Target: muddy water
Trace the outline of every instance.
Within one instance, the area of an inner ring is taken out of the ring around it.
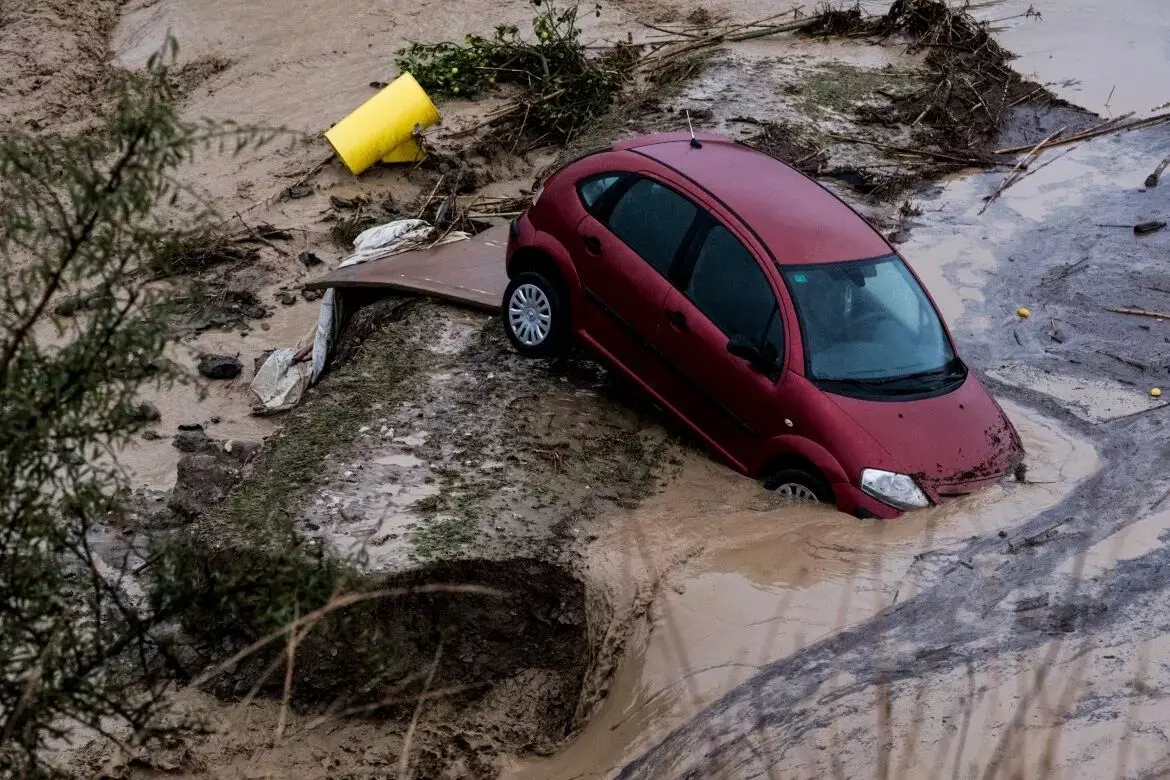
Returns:
[[[1034,649],[1004,657],[992,670],[957,670],[885,689],[871,688],[842,700],[843,713],[829,725],[805,736],[804,748],[790,751],[771,767],[774,776],[799,780],[829,777],[871,777],[882,753],[893,778],[1083,778],[1166,777],[1165,706],[1154,697],[1137,704],[1127,700],[1126,691],[1165,687],[1165,674],[1158,661],[1170,648],[1170,640],[1163,636],[1123,646],[1086,642],[1079,638],[1057,639]],[[1116,698],[1097,718],[1068,720],[1081,704]],[[817,694],[831,697],[846,680],[827,682]],[[878,731],[874,714],[887,706],[890,720]]]
[[[141,399],[155,403],[162,416],[152,427],[162,438],[137,441],[119,454],[119,463],[129,474],[135,486],[156,490],[170,489],[174,483],[176,465],[182,454],[170,444],[178,424],[198,423],[215,439],[260,441],[275,432],[281,417],[258,417],[251,413],[252,398],[248,387],[254,375],[254,358],[268,350],[295,346],[310,335],[317,319],[318,304],[300,301],[293,307],[277,307],[270,318],[260,321],[268,328],[253,327],[243,339],[239,333],[212,331],[201,334],[193,340],[172,344],[165,355],[189,374],[187,380],[166,389],[147,387],[141,392]],[[245,367],[235,380],[206,380],[193,370],[201,353],[237,355]]]
[[[1030,453],[1032,485],[1005,484],[946,505],[888,522],[860,521],[825,507],[781,507],[755,483],[698,456],[687,461],[680,475],[630,517],[615,518],[614,535],[597,542],[604,549],[630,550],[630,559],[621,562],[628,572],[647,571],[659,578],[660,593],[651,607],[648,623],[613,683],[609,697],[586,729],[561,755],[514,767],[514,778],[604,777],[766,664],[868,618],[895,601],[912,597],[917,590],[959,563],[946,550],[974,536],[987,536],[1051,506],[1098,466],[1092,446],[1024,408],[1007,405]]]
[[[1020,58],[1013,64],[1023,75],[1030,75],[1042,83],[1051,83],[1056,93],[1073,103],[1106,116],[1115,116],[1132,111],[1144,113],[1170,100],[1170,6],[1162,0],[1003,0],[979,5],[975,15],[994,24],[997,39]],[[1040,13],[1040,17],[1020,17],[1031,8]]]

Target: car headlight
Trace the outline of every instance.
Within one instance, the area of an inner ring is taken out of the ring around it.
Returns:
[[[910,476],[882,470],[866,468],[861,472],[861,488],[868,494],[899,509],[908,510],[924,508],[930,505],[929,499]]]

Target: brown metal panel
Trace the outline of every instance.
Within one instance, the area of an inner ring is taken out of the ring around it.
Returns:
[[[505,252],[508,236],[508,224],[499,224],[469,239],[423,250],[412,251],[382,259],[338,269],[324,277],[305,284],[306,289],[345,288],[381,288],[419,293],[490,311],[499,311],[508,281],[505,269]]]

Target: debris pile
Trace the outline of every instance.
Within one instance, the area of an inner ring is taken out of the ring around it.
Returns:
[[[933,84],[913,94],[895,99],[892,119],[915,128],[916,141],[953,149],[981,149],[996,137],[1009,110],[1025,103],[1057,102],[1056,98],[1044,87],[1025,80],[1008,65],[1012,57],[990,34],[987,25],[977,20],[964,9],[954,10],[938,0],[896,0],[884,16],[865,17],[858,11],[824,11],[814,25],[804,31],[811,35],[848,35],[857,37],[902,36],[910,39],[910,50],[926,52],[925,62],[933,73]]]
[[[564,141],[588,120],[608,110],[619,89],[626,82],[639,58],[639,47],[619,43],[599,57],[588,57],[578,24],[579,7],[575,4],[562,9],[534,2],[537,11],[533,23],[534,41],[525,40],[516,25],[498,25],[492,38],[468,34],[462,44],[447,42],[430,44],[416,43],[401,51],[395,62],[402,71],[411,73],[426,90],[450,96],[472,97],[495,85],[510,84],[520,88],[516,98],[489,116],[481,126],[493,125],[502,135],[530,135],[533,144]]]

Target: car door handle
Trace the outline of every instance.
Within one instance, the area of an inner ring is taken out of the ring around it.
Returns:
[[[675,329],[684,332],[689,332],[689,328],[686,316],[682,311],[672,310],[667,310],[666,315],[669,322]]]
[[[596,236],[588,235],[582,235],[582,241],[587,251],[591,254],[596,255],[600,255],[602,250],[601,242]]]

